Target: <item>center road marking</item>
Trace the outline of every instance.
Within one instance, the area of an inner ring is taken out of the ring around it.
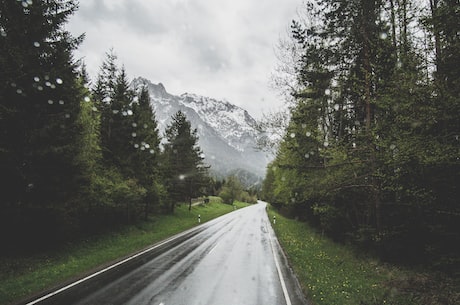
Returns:
[[[272,237],[269,231],[268,232],[271,248],[273,253],[275,263],[278,273],[280,279],[281,285],[285,299],[286,303],[286,305],[292,305],[286,286],[281,270],[280,265],[276,256],[276,254],[272,239]]]

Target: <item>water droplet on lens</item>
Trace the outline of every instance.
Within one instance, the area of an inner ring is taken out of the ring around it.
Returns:
[[[60,85],[63,84],[63,80],[61,78],[57,78],[56,81],[56,83]]]
[[[134,131],[132,134],[132,137],[136,137],[137,135]]]
[[[16,90],[17,94],[22,94],[23,93],[22,89],[18,89]]]
[[[391,151],[392,149],[393,151],[396,147],[396,145],[392,144],[390,146]]]
[[[311,136],[311,132],[307,131],[309,132],[306,132],[306,136],[309,137]]]
[[[330,95],[331,94],[331,90],[330,89],[326,89],[325,91],[325,95]]]
[[[48,104],[52,105],[54,102],[53,100],[48,100]]]
[[[103,102],[108,103],[110,103],[112,99],[109,97],[105,97],[103,100]]]
[[[137,127],[137,123],[132,123],[132,127]]]
[[[148,148],[146,149],[150,148],[150,145],[149,144],[145,144],[145,148]]]
[[[45,85],[49,87],[51,86],[51,84],[48,80],[46,83],[45,81]]]
[[[125,111],[123,111],[122,114],[123,116],[127,116],[127,112]]]
[[[144,129],[145,129],[149,126],[146,124],[143,125]]]
[[[153,154],[154,154],[154,150],[152,149],[150,149],[150,153]]]
[[[340,108],[340,105],[339,104],[336,104],[335,103],[334,108],[337,112]]]
[[[383,39],[387,39],[388,35],[386,32],[382,32],[381,34],[380,32],[380,38]]]
[[[59,104],[62,105],[64,105],[64,101],[63,100],[59,100]]]
[[[131,116],[132,114],[133,116],[133,114],[132,110],[128,110],[127,113],[127,114]]]
[[[113,114],[118,114],[119,112],[119,110],[112,110]]]
[[[96,112],[97,110],[97,109],[94,105],[92,108],[92,111]]]
[[[70,118],[70,114],[65,114],[65,118],[68,118],[66,119]]]
[[[38,86],[37,88],[40,92],[41,90],[42,92],[43,88],[42,86]]]
[[[295,133],[291,133],[290,136],[291,138],[295,138],[296,134],[295,136]]]
[[[36,41],[35,43],[34,41],[34,46],[36,47],[40,47],[40,43]]]
[[[86,102],[90,102],[90,97],[86,96],[84,98],[85,103]]]
[[[34,81],[37,82],[41,81],[40,80],[40,78],[36,76],[35,78],[34,76]]]
[[[136,148],[139,148],[139,144],[134,144],[135,149]]]
[[[329,144],[326,140],[323,144],[324,147],[328,147],[329,145]]]

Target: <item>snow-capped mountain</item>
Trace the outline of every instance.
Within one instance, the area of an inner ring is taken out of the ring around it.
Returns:
[[[252,173],[260,179],[264,175],[269,158],[265,153],[256,149],[258,133],[255,128],[256,121],[251,117],[247,111],[226,101],[221,101],[211,98],[189,93],[185,93],[179,96],[169,94],[161,83],[155,84],[144,78],[139,77],[133,80],[132,87],[137,88],[143,85],[147,86],[159,126],[160,134],[163,134],[173,115],[180,109],[191,123],[192,127],[197,129],[199,138],[199,145],[205,155],[205,162],[211,166],[212,172],[222,177],[226,176],[234,172],[243,170]]]

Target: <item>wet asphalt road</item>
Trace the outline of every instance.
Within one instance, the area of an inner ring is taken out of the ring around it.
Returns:
[[[306,304],[281,252],[265,210],[266,204],[260,201],[258,204],[233,212],[199,226],[195,235],[114,280],[77,300],[72,304],[131,304],[140,305],[144,304],[165,305],[244,305],[273,305]]]

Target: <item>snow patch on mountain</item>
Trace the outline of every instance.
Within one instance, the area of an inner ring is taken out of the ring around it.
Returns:
[[[268,155],[256,149],[257,136],[261,136],[255,127],[256,122],[247,111],[226,101],[219,100],[190,93],[185,93],[179,96],[168,93],[162,83],[155,84],[144,78],[138,77],[132,81],[132,87],[147,86],[158,123],[160,132],[163,133],[170,121],[172,116],[179,110],[185,113],[193,128],[197,128],[199,139],[199,144],[205,155],[205,162],[211,165],[211,171],[223,177],[234,171],[243,169],[256,175],[259,179],[264,176],[266,167],[270,159]]]

